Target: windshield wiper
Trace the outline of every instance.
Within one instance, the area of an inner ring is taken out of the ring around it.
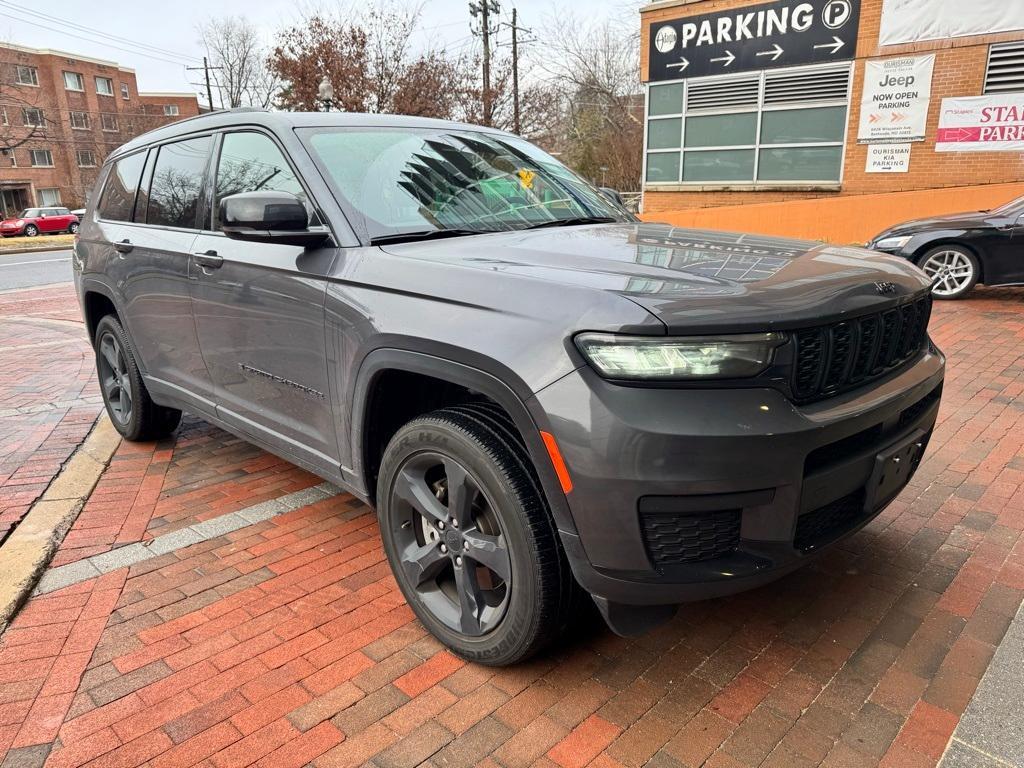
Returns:
[[[370,240],[370,245],[378,245],[421,241],[482,234],[487,234],[488,230],[478,230],[454,228],[450,229],[440,229],[397,233],[377,236]]]
[[[591,224],[614,223],[619,220],[615,218],[606,216],[584,216],[554,220],[531,225],[525,229],[535,229],[564,226],[571,226]]]

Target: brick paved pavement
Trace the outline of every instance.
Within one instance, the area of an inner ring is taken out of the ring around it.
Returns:
[[[85,337],[73,288],[63,287],[0,294],[0,543],[21,519],[91,428],[101,409],[101,400],[94,380],[92,354]]]
[[[0,643],[0,753],[8,766],[289,766],[400,765],[683,766],[935,766],[1024,593],[1024,290],[980,291],[972,301],[937,306],[932,334],[952,358],[944,404],[930,453],[910,488],[875,522],[813,566],[753,593],[685,607],[671,624],[635,641],[619,639],[595,622],[580,627],[563,645],[529,664],[499,672],[465,664],[440,648],[415,621],[387,572],[372,512],[343,494],[233,532],[30,600]],[[176,438],[159,444],[122,446],[57,557],[60,563],[168,531],[319,481],[192,419]]]

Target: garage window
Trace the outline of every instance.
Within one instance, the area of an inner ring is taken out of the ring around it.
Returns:
[[[843,153],[850,96],[851,65],[844,64],[769,71],[664,84],[652,84],[648,91],[647,144],[645,180],[649,184],[834,184],[841,180]]]

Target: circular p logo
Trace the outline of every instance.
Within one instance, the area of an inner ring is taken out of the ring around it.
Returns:
[[[675,30],[672,26],[668,25],[659,29],[656,35],[655,41],[655,45],[658,51],[662,53],[667,53],[673,50],[676,46],[678,37]]]
[[[850,19],[852,15],[852,7],[849,0],[830,0],[823,9],[822,14],[822,20],[825,26],[834,30],[843,27]]]

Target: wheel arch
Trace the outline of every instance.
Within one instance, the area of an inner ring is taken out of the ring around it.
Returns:
[[[360,365],[353,390],[351,416],[352,420],[351,443],[353,471],[357,480],[363,483],[367,499],[374,502],[376,487],[376,470],[379,465],[375,452],[380,445],[388,440],[401,424],[389,424],[381,435],[378,419],[381,408],[381,398],[388,394],[387,385],[396,376],[416,377],[420,385],[428,381],[441,388],[448,387],[483,397],[497,404],[508,414],[522,437],[528,453],[535,467],[556,524],[560,530],[576,533],[566,500],[540,434],[544,428],[543,417],[531,397],[523,398],[515,389],[500,378],[482,369],[435,355],[394,348],[381,348],[369,353]],[[438,407],[454,404],[441,398]],[[532,412],[529,405],[532,401],[535,407]],[[412,418],[423,413],[411,413]]]

